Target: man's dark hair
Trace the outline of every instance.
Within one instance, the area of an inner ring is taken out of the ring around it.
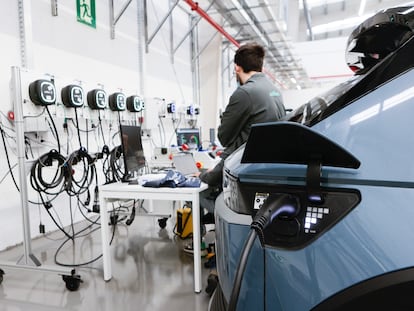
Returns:
[[[244,72],[256,71],[261,72],[263,65],[263,60],[265,55],[265,51],[262,46],[255,43],[249,43],[251,44],[246,44],[242,46],[237,50],[235,54],[234,59],[235,64],[241,67]]]

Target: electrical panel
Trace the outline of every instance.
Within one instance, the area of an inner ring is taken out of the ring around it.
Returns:
[[[175,113],[177,111],[176,106],[174,102],[170,103],[168,103],[167,106],[167,112],[170,113]]]
[[[109,106],[112,111],[124,111],[126,108],[126,97],[124,93],[119,92],[115,92],[109,96]]]
[[[139,124],[149,138],[151,130],[157,128],[163,117],[173,124],[182,118],[186,120],[190,126],[194,126],[200,109],[195,105],[176,104],[175,100],[159,98],[143,98],[134,91],[127,95],[119,88],[104,86],[103,84],[59,77],[48,74],[41,74],[22,70],[21,74],[23,114],[25,118],[25,132],[38,132],[44,136],[42,132],[49,131],[51,125],[47,117],[40,120],[30,120],[30,118],[36,119],[47,111],[50,116],[64,122],[78,120],[77,126],[82,125],[81,131],[91,131],[90,126],[95,127],[103,122],[106,131],[114,127],[114,123],[121,122],[128,122]]]
[[[40,79],[33,82],[29,85],[29,95],[32,102],[37,105],[44,106],[51,105],[55,104],[56,100],[56,90],[53,81],[42,79]]]
[[[92,109],[96,109],[95,110],[99,109],[101,110],[106,108],[107,106],[106,92],[104,90],[100,89],[95,89],[88,92],[87,97],[88,106]]]
[[[133,112],[141,112],[144,108],[144,101],[141,97],[136,95],[131,95],[133,96],[129,96],[126,101],[128,111]]]
[[[194,106],[187,106],[186,109],[186,114],[190,116],[191,116],[195,115],[195,111]]]
[[[82,87],[81,87],[77,85],[67,85],[66,87],[62,88],[61,92],[61,96],[63,104],[67,107],[78,108],[83,106],[84,100],[84,93]]]

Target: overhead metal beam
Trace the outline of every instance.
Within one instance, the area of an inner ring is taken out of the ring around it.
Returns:
[[[33,66],[33,47],[32,26],[31,1],[27,0],[19,0],[18,3],[19,32],[20,48],[21,66],[30,70]]]
[[[174,55],[175,53],[188,37],[193,31],[193,30],[197,25],[200,21],[201,19],[199,16],[193,23],[187,32],[180,41],[174,49],[173,47],[172,54]]]
[[[170,16],[178,4],[180,0],[176,0],[174,4],[171,6],[169,10],[158,25],[153,32],[149,37],[146,44],[148,46],[152,41],[161,28]]]
[[[146,30],[145,26],[146,20],[146,1],[136,0],[137,4],[137,50],[138,62],[139,84],[139,91],[140,95],[144,98],[146,97],[146,55],[145,50]]]
[[[193,87],[193,104],[200,105],[200,80],[199,63],[199,59],[195,56],[199,54],[198,41],[198,37],[197,26],[198,22],[195,16],[190,16],[190,25],[195,24],[193,28],[192,26],[192,31],[190,37],[190,48],[192,61],[191,62],[192,79]]]
[[[126,4],[125,2],[124,4],[120,11],[114,18],[114,24],[115,26],[117,22],[118,22],[120,18],[126,10],[132,1],[133,0],[127,0]]]
[[[211,25],[224,36],[231,42],[238,47],[240,46],[239,42],[238,42],[228,33],[216,22],[202,9],[199,7],[198,3],[195,2],[191,0],[184,0],[191,8],[194,12],[195,11]]]
[[[115,37],[115,27],[120,18],[124,13],[130,4],[131,4],[132,0],[127,0],[123,5],[121,8],[120,12],[115,16],[114,5],[114,0],[110,0],[109,2],[110,20],[110,25],[111,39],[114,39]]]
[[[312,41],[314,40],[314,36],[313,34],[311,21],[310,10],[308,9],[307,0],[303,0],[303,5],[305,18],[308,30],[308,38],[311,42]]]
[[[177,45],[173,50],[172,53],[174,54],[192,32],[193,30],[198,24],[203,17],[204,19],[204,15],[209,17],[209,19],[215,23],[218,27],[222,27],[219,25],[211,19],[205,11],[198,7],[198,3],[195,3],[191,0],[184,0],[188,3],[189,2],[193,3],[193,4],[196,9],[194,9],[200,16],[199,18],[195,19],[195,20],[188,31]],[[209,6],[207,9],[207,12],[209,8],[210,9],[214,2],[214,0]]]
[[[232,0],[233,5],[239,10],[239,12],[248,23],[249,25],[261,40],[264,46],[268,46],[270,41],[263,30],[259,25],[253,13],[252,12],[250,6],[249,8],[243,0],[242,2],[244,3],[240,4],[238,0]]]
[[[51,0],[51,12],[52,16],[58,16],[58,4],[57,0]]]
[[[199,57],[204,51],[217,35],[219,33],[215,32],[211,37],[205,44],[202,48],[198,50],[197,54],[193,56],[193,60],[194,62],[194,58],[199,58]]]

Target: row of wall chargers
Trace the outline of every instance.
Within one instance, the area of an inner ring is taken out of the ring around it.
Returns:
[[[23,117],[35,117],[41,115],[47,105],[52,116],[62,119],[75,117],[75,107],[79,118],[95,120],[99,119],[104,120],[115,121],[119,119],[123,121],[135,121],[139,118],[142,118],[145,108],[144,100],[141,96],[134,94],[127,96],[125,92],[120,88],[115,88],[107,87],[99,83],[91,83],[79,80],[62,78],[46,74],[41,75],[27,71],[21,71],[21,81],[23,112]],[[127,106],[127,103],[133,102]]]
[[[41,118],[35,118],[44,114],[46,105],[52,116],[62,120],[75,118],[75,106],[77,117],[95,122],[100,119],[109,123],[121,121],[140,123],[143,129],[157,128],[158,118],[169,116],[175,118],[180,114],[184,115],[186,119],[196,119],[201,110],[197,107],[191,106],[182,106],[157,98],[148,98],[144,99],[134,91],[117,88],[99,83],[93,83],[75,79],[64,78],[49,74],[37,73],[21,69],[21,80],[23,115],[25,119],[25,132],[40,132],[49,130],[47,123]],[[69,97],[75,104],[71,107],[66,105]],[[90,104],[90,99],[95,99],[94,103]]]

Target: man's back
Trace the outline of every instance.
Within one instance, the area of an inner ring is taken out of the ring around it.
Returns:
[[[218,137],[221,143],[226,149],[226,153],[229,154],[239,147],[247,140],[250,130],[252,124],[277,121],[286,115],[281,95],[277,89],[266,77],[263,73],[257,73],[252,76],[232,94],[228,105],[222,117],[221,124],[218,129]]]

